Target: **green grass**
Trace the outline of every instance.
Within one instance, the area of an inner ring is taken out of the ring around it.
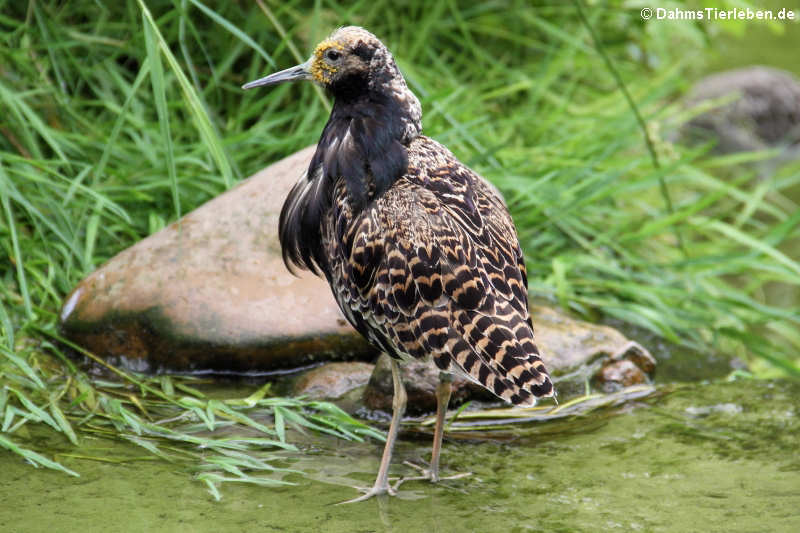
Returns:
[[[707,46],[703,27],[643,24],[637,10],[596,3],[585,11],[619,79],[610,71],[572,5],[501,1],[475,3],[362,1],[352,2],[231,2],[213,6],[196,0],[153,2],[130,0],[116,3],[70,2],[54,5],[0,1],[0,287],[0,445],[41,466],[65,469],[23,443],[28,425],[47,427],[75,444],[88,435],[129,439],[154,456],[193,462],[214,495],[221,480],[271,483],[263,474],[278,466],[273,454],[286,449],[285,426],[312,427],[352,439],[377,434],[327,404],[271,397],[210,399],[187,379],[123,375],[118,383],[92,378],[67,357],[57,335],[57,315],[63,298],[78,281],[109,258],[275,160],[316,141],[331,104],[309,85],[243,92],[240,84],[301,61],[329,30],[346,23],[363,24],[387,42],[423,105],[425,130],[503,190],[516,221],[527,258],[532,293],[590,319],[618,318],[704,353],[721,352],[746,358],[760,375],[800,375],[799,334],[800,169],[796,165],[759,179],[742,158],[758,159],[764,155],[717,157],[670,143],[665,130],[684,114],[673,100],[702,67],[702,54],[683,53]],[[618,86],[622,81],[649,131],[659,167],[647,149],[639,120]],[[223,425],[258,433],[230,441],[211,432]]]

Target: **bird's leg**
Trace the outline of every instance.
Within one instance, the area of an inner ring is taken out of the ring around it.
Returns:
[[[392,404],[393,413],[377,477],[372,488],[364,490],[364,495],[341,503],[353,503],[366,500],[374,496],[384,494],[395,495],[397,491],[388,484],[388,472],[391,460],[394,443],[398,434],[399,426],[406,408],[407,396],[397,361],[391,357],[391,365],[394,391]]]
[[[401,479],[395,486],[396,489],[403,481],[420,480],[429,480],[434,483],[438,482],[441,479],[457,479],[471,475],[471,473],[465,473],[457,474],[443,478],[439,478],[439,468],[440,456],[443,438],[444,424],[452,390],[452,374],[445,372],[440,372],[439,377],[439,382],[436,389],[437,411],[432,452],[432,456],[429,468],[424,468],[407,461],[403,463],[420,471],[421,475],[419,476]]]
[[[407,398],[407,394],[402,379],[398,363],[393,357],[391,363],[393,383],[393,413],[388,432],[380,466],[378,475],[374,487],[382,492],[391,492],[391,488],[388,483],[388,472],[391,460],[394,444],[399,430],[399,426],[406,408]]]
[[[439,481],[439,461],[443,437],[444,423],[452,390],[452,374],[445,372],[440,372],[439,377],[439,382],[436,389],[437,407],[437,412],[430,468],[430,480],[435,483]]]

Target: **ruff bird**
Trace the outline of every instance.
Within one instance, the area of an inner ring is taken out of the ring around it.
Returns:
[[[325,276],[345,317],[369,342],[392,357],[393,413],[375,485],[351,501],[360,501],[379,494],[396,494],[396,487],[389,484],[388,472],[394,445],[407,400],[397,361],[404,358],[427,358],[440,369],[437,416],[431,462],[422,477],[438,482],[443,425],[450,396],[450,373],[460,373],[516,406],[531,406],[540,397],[554,396],[554,388],[536,346],[528,307],[526,268],[513,221],[493,186],[457,159],[447,148],[422,134],[420,103],[407,85],[387,47],[365,28],[341,27],[319,44],[307,62],[243,85],[247,89],[306,79],[325,87],[335,102],[307,171],[288,194],[279,219],[279,235],[286,267],[302,268]]]

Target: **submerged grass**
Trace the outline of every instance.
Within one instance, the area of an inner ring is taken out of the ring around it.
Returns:
[[[617,406],[624,403],[649,397],[656,393],[656,386],[648,385],[633,385],[612,393],[588,393],[558,405],[541,405],[528,408],[507,407],[469,411],[462,408],[447,417],[446,426],[448,433],[498,431],[515,428],[520,424],[535,422],[546,422],[573,417],[586,416],[599,409]],[[417,423],[421,427],[432,428],[436,422],[436,416],[428,416]]]
[[[383,434],[356,420],[332,403],[294,398],[270,397],[271,383],[267,383],[245,397],[221,398],[211,397],[195,384],[196,378],[165,376],[139,376],[114,367],[83,351],[120,377],[120,381],[91,378],[82,372],[67,369],[68,365],[35,371],[22,360],[18,366],[32,378],[30,383],[8,371],[2,375],[7,379],[0,393],[3,433],[25,437],[25,423],[42,423],[61,433],[73,445],[79,447],[86,437],[122,439],[139,446],[153,456],[172,462],[188,463],[215,498],[220,499],[219,485],[224,482],[252,483],[265,486],[289,484],[278,476],[295,471],[281,466],[289,457],[280,452],[300,452],[287,439],[287,429],[303,432],[310,430],[330,434],[339,438],[360,441],[367,437],[383,440]],[[80,474],[0,434],[0,446],[20,455],[33,465],[56,469],[76,477]],[[113,460],[106,457],[67,452],[59,456],[87,460]],[[39,374],[46,374],[49,386],[40,383]]]
[[[688,117],[673,101],[700,62],[680,50],[707,46],[703,27],[644,23],[638,12],[613,3],[584,7],[594,39],[573,6],[512,0],[459,5],[453,0],[396,4],[387,1],[226,3],[212,8],[199,0],[46,3],[0,1],[0,245],[4,253],[0,263],[0,445],[37,465],[74,473],[27,444],[27,426],[45,426],[74,445],[89,435],[130,440],[152,457],[190,462],[217,498],[221,482],[278,483],[288,428],[302,428],[352,438],[381,436],[328,403],[270,397],[266,388],[247,398],[208,398],[187,378],[136,376],[116,369],[120,382],[108,382],[88,374],[63,352],[57,333],[58,310],[65,295],[80,279],[121,250],[169,223],[272,161],[316,141],[327,117],[329,102],[311,89],[293,86],[243,93],[240,84],[296,63],[332,28],[345,23],[363,24],[377,34],[396,52],[398,63],[423,103],[425,130],[502,188],[517,223],[527,259],[532,293],[589,318],[615,317],[702,352],[721,351],[750,361],[757,373],[799,374],[800,168],[790,165],[766,176],[753,170],[762,153],[708,158],[707,148],[691,149],[671,143],[670,125]],[[654,165],[641,135],[643,122],[661,165]],[[615,68],[610,72],[596,44]],[[664,206],[665,186],[673,207]],[[617,89],[623,83],[631,100]]]

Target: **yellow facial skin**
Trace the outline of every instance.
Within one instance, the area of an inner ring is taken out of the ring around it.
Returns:
[[[328,50],[332,48],[343,51],[345,46],[335,41],[329,40],[325,40],[318,45],[314,52],[314,60],[311,69],[311,73],[315,81],[322,84],[326,84],[331,82],[332,76],[338,69],[329,64],[324,58],[324,53]]]

